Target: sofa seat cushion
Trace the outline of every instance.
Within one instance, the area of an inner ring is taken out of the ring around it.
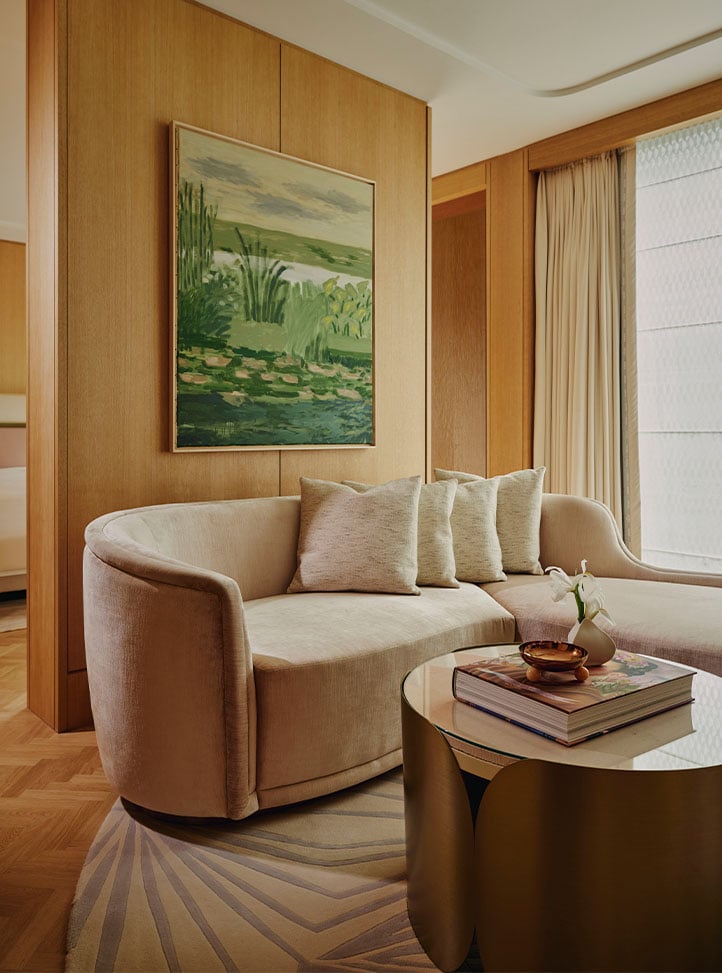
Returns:
[[[601,619],[600,624],[613,638],[617,648],[654,656],[708,671],[722,676],[722,588],[633,579],[599,578],[606,606],[614,622],[614,626]],[[551,598],[551,588],[548,578],[529,577],[485,586],[485,590],[515,616],[519,638],[524,641],[539,638],[564,639],[577,618],[572,595],[555,604]]]
[[[259,791],[323,777],[368,762],[401,747],[400,684],[405,673],[422,661],[467,645],[505,643],[514,637],[514,620],[508,612],[477,586],[463,583],[458,589],[426,588],[415,599],[400,595],[335,592],[286,594],[245,603],[246,619],[254,665],[257,712],[257,786]]]

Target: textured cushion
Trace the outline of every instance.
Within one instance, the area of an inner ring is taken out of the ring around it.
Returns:
[[[417,564],[418,509],[421,479],[417,476],[389,482],[360,493],[343,484],[301,477],[301,512],[297,570],[287,591],[357,591],[420,594],[416,584]]]
[[[416,583],[421,586],[458,587],[455,571],[455,562],[450,518],[457,486],[457,480],[445,480],[438,482],[421,485],[418,513],[418,571]],[[364,492],[371,488],[368,485],[344,479],[343,483],[360,492]]]
[[[246,622],[252,651],[258,716],[257,781],[261,806],[267,805],[263,791],[327,777],[395,752],[400,764],[401,728],[400,686],[404,674],[421,662],[469,645],[508,643],[513,637],[514,621],[509,613],[475,585],[462,585],[456,589],[426,587],[417,598],[382,594],[322,593],[277,596],[245,603]],[[302,799],[303,791],[296,788],[297,799]]]
[[[460,483],[457,488],[451,517],[456,573],[458,580],[480,583],[503,580],[502,555],[496,528],[496,504],[498,484],[495,480],[481,480],[477,482]]]
[[[542,491],[545,467],[523,470],[492,478],[498,482],[496,526],[502,553],[503,567],[505,572],[543,574],[539,560],[540,548],[539,540]],[[438,480],[454,478],[461,484],[485,479],[473,474],[436,469],[435,473]]]

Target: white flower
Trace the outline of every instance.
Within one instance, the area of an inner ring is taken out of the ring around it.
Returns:
[[[552,592],[552,597],[553,601],[557,602],[561,600],[569,593],[574,591],[574,583],[564,571],[557,567],[551,567],[546,569],[546,573],[549,573]]]
[[[587,560],[583,559],[581,563],[581,572],[570,578],[561,568],[554,566],[545,570],[549,574],[552,592],[552,600],[556,602],[561,601],[569,592],[574,596],[577,607],[577,615],[580,622],[585,618],[594,619],[600,612],[612,623],[611,617],[604,606],[604,597],[597,579],[587,571]]]
[[[600,589],[597,592],[584,599],[585,609],[585,618],[594,619],[598,614],[602,614],[607,618],[609,622],[613,624],[613,620],[604,605],[604,597]]]
[[[583,574],[578,577],[578,589],[580,598],[585,603],[596,596],[602,597],[600,585],[595,577],[589,574]]]

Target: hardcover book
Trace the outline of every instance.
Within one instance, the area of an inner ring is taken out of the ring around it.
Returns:
[[[525,678],[528,667],[517,652],[495,659],[479,661],[456,667],[453,676],[453,694],[461,701],[567,745],[571,745],[692,701],[693,670],[683,666],[619,650],[606,665],[591,669],[589,678],[583,683],[578,682],[572,673],[546,673],[543,682],[531,683]]]

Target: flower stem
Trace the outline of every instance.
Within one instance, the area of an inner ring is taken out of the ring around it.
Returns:
[[[578,586],[573,589],[573,593],[577,606],[578,622],[583,622],[585,615],[585,606],[580,596]]]

